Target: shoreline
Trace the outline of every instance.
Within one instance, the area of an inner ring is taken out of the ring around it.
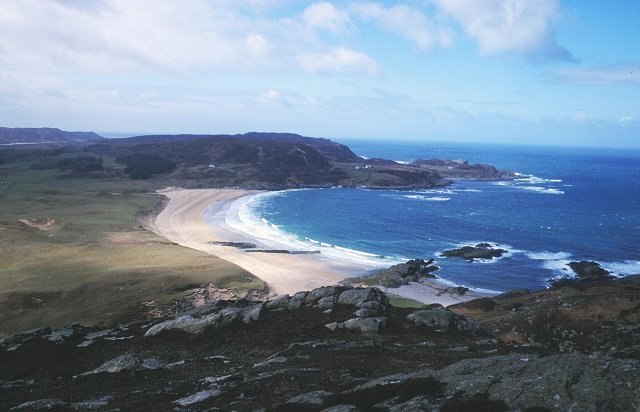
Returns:
[[[191,189],[169,188],[156,192],[168,198],[167,204],[148,225],[151,230],[175,243],[213,255],[239,266],[266,282],[272,293],[292,295],[300,291],[306,291],[323,286],[334,285],[347,278],[362,275],[373,268],[356,263],[328,257],[320,253],[247,253],[244,249],[231,246],[225,246],[224,243],[248,243],[260,245],[260,249],[283,249],[277,245],[264,243],[256,236],[235,229],[226,222],[226,216],[232,204],[242,198],[267,192],[254,190],[236,189]],[[424,284],[420,283],[402,287],[397,289],[384,289],[389,295],[412,299],[424,303],[439,303],[445,306],[489,295],[471,291],[466,295],[460,296],[443,293],[444,285],[440,287],[435,283]]]

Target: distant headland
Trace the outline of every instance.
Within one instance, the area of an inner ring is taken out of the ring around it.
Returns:
[[[68,132],[52,128],[0,128],[0,144],[17,146],[13,150],[5,152],[4,157],[30,157],[33,148],[22,146],[28,144],[54,145],[59,151],[63,145],[85,145],[88,151],[103,156],[114,156],[118,163],[126,166],[120,171],[133,179],[147,179],[157,175],[169,179],[173,184],[188,188],[201,188],[240,187],[248,189],[274,190],[316,187],[363,187],[375,189],[415,189],[445,186],[458,179],[494,181],[515,179],[514,173],[483,164],[470,164],[465,160],[417,159],[405,164],[385,159],[367,159],[357,156],[348,146],[323,138],[313,138],[290,133],[262,133],[254,132],[232,135],[219,134],[205,135],[150,135],[116,139],[106,139],[92,132]],[[56,162],[35,162],[34,168],[60,168]],[[93,175],[103,175],[104,171],[93,169]],[[81,162],[91,162],[86,158]]]

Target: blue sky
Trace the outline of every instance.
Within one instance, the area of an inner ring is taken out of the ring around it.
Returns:
[[[591,0],[424,0],[394,1],[186,0],[3,0],[0,10],[0,125],[12,127],[54,126],[69,130],[148,133],[239,133],[249,131],[284,131],[319,137],[519,143],[635,147],[640,147],[640,0],[606,2]]]

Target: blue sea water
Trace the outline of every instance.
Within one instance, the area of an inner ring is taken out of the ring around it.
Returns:
[[[285,191],[257,197],[248,205],[251,212],[276,231],[283,232],[300,245],[308,245],[309,250],[321,244],[340,252],[359,251],[364,259],[383,266],[413,258],[435,258],[441,268],[437,275],[445,281],[481,290],[504,291],[516,288],[538,289],[546,286],[551,278],[572,274],[566,263],[577,260],[594,260],[617,275],[640,273],[640,151],[612,149],[575,148],[438,143],[416,143],[345,141],[356,154],[369,158],[379,157],[402,161],[418,158],[464,159],[472,163],[486,163],[522,174],[521,178],[511,182],[483,182],[459,181],[450,186],[431,190],[401,191],[335,188]],[[480,242],[493,243],[508,251],[508,255],[496,260],[470,263],[456,259],[448,259],[438,256],[442,250]]]

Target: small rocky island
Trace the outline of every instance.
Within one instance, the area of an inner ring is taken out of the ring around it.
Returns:
[[[479,259],[486,260],[490,260],[502,257],[507,251],[498,247],[498,245],[494,245],[487,243],[480,243],[473,246],[465,246],[455,249],[446,250],[441,253],[441,256],[449,258],[459,258],[471,262]]]

